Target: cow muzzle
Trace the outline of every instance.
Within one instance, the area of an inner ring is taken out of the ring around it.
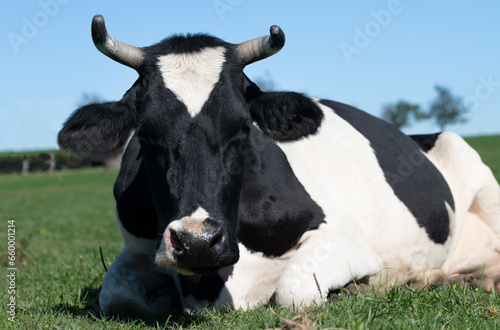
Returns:
[[[228,239],[228,235],[221,222],[212,218],[208,217],[204,219],[188,217],[185,217],[170,224],[165,231],[159,248],[156,254],[155,261],[159,266],[172,268],[186,275],[201,274],[216,270],[226,265],[225,257],[229,248]]]

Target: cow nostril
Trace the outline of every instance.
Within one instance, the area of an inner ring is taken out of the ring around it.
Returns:
[[[181,253],[185,250],[185,246],[184,245],[179,238],[177,234],[174,230],[170,230],[170,245],[172,249],[172,252],[176,251],[177,253]]]
[[[219,254],[222,252],[224,239],[223,231],[221,229],[217,229],[211,236],[210,240],[210,244],[209,246],[211,251],[215,254]]]

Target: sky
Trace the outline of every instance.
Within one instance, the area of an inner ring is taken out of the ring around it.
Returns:
[[[95,50],[89,31],[94,14],[103,14],[109,32],[115,39],[137,46],[149,46],[173,34],[202,32],[211,34],[234,44],[267,34],[271,25],[278,24],[286,34],[286,46],[276,55],[248,66],[244,72],[253,80],[269,76],[273,80],[275,89],[302,92],[313,97],[324,98],[350,104],[376,116],[381,116],[383,105],[403,100],[420,104],[425,110],[436,96],[435,85],[447,86],[454,95],[461,97],[471,110],[466,124],[451,125],[446,128],[464,136],[500,134],[500,0],[454,1],[407,0],[317,1],[212,0],[158,1],[110,1],[42,0],[38,1],[5,1],[0,15],[0,151],[20,151],[58,148],[56,138],[66,118],[83,103],[84,95],[96,95],[105,100],[119,100],[137,78],[137,72],[115,62]],[[404,131],[409,134],[430,133],[440,130],[431,120],[415,123]]]

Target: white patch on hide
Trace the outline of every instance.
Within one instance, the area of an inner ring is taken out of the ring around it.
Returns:
[[[430,240],[424,228],[420,227],[415,218],[401,200],[397,197],[387,181],[369,141],[349,123],[336,114],[332,109],[318,102],[317,104],[325,114],[324,120],[317,134],[293,143],[279,143],[280,148],[284,151],[295,174],[310,195],[312,199],[318,203],[324,211],[328,225],[339,229],[349,226],[359,227],[360,235],[365,237],[371,247],[380,257],[384,264],[383,278],[387,284],[399,283],[416,278],[427,278],[427,272],[440,268],[445,260],[450,243],[450,239],[444,244],[436,244]]]

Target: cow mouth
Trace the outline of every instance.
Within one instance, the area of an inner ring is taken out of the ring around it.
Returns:
[[[219,266],[215,266],[213,267],[208,267],[186,268],[185,269],[192,273],[190,276],[202,275],[206,275],[217,271],[222,268]]]

